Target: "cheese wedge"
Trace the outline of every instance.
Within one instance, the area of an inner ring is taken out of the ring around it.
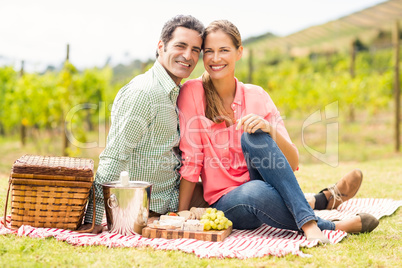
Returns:
[[[204,229],[204,225],[202,222],[201,224],[199,220],[187,220],[187,221],[183,223],[182,228],[183,231],[203,231]]]

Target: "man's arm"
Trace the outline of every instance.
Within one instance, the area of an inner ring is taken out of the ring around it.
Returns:
[[[139,89],[128,89],[124,87],[117,96],[112,111],[112,124],[108,135],[107,144],[105,150],[101,153],[99,165],[95,178],[94,184],[95,188],[96,214],[95,224],[99,226],[101,224],[104,212],[104,203],[103,190],[101,184],[110,181],[118,180],[121,171],[126,170],[133,151],[141,142],[143,137],[147,132],[151,116],[151,112],[150,103],[148,95]],[[93,207],[92,196],[90,198],[85,219],[85,223],[92,223],[93,213]]]

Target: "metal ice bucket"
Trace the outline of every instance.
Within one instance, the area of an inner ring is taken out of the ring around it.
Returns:
[[[141,181],[130,181],[128,186],[122,186],[121,181],[113,181],[102,184],[104,196],[104,201],[108,228],[111,233],[116,233],[124,235],[142,234],[142,229],[147,225],[152,184]]]

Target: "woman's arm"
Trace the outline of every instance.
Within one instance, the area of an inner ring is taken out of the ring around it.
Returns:
[[[183,178],[182,178],[180,183],[179,200],[179,204],[178,211],[189,210],[190,202],[192,198],[194,191],[196,183],[197,182],[191,182]]]
[[[180,131],[180,149],[182,153],[182,166],[180,170],[181,177],[179,193],[179,211],[188,210],[194,191],[196,183],[199,181],[199,178],[203,164],[203,149],[201,137],[201,130],[203,129],[199,121],[200,115],[197,109],[197,105],[202,101],[202,96],[194,97],[195,92],[203,92],[202,84],[192,80],[185,83],[181,89],[180,94],[177,101],[177,105],[179,109]]]
[[[265,132],[270,134],[273,139],[277,144],[289,163],[293,171],[297,170],[299,163],[298,158],[298,154],[297,150],[292,143],[287,140],[278,130],[277,127],[271,124],[266,120],[260,116],[255,114],[249,114],[239,119],[236,128],[237,129],[243,128],[244,132],[253,133],[259,129]]]
[[[298,152],[295,146],[286,139],[278,132],[276,127],[274,127],[268,122],[265,123],[269,124],[270,132],[264,131],[271,134],[271,136],[287,159],[293,171],[295,171],[298,169],[299,161],[299,157]]]

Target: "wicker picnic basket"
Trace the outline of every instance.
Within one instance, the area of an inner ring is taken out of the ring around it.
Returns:
[[[79,228],[82,222],[91,187],[93,187],[94,169],[94,160],[82,158],[61,157],[30,155],[25,155],[15,161],[13,165],[9,181],[9,186],[6,201],[4,217],[4,224],[6,218],[8,198],[11,186],[11,228],[18,228],[22,225],[28,225],[36,227],[57,228],[75,230]],[[94,226],[94,220],[91,228],[85,232],[91,232]]]

